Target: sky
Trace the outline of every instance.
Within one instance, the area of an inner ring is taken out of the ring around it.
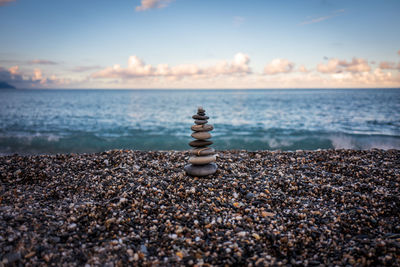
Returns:
[[[288,1],[250,0],[131,0],[0,0],[0,81],[5,81],[19,88],[91,88],[124,89],[169,88],[174,89],[213,88],[373,88],[400,87],[400,0],[318,0]]]

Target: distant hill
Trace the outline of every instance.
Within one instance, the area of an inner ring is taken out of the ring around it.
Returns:
[[[11,85],[6,82],[4,82],[0,81],[0,89],[16,89],[15,87]]]

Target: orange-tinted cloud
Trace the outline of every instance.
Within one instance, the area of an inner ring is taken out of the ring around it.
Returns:
[[[136,7],[135,10],[138,11],[144,11],[150,9],[158,8],[162,8],[166,7],[169,3],[173,1],[174,0],[141,0],[141,5]]]
[[[225,61],[221,61],[211,66],[205,67],[201,67],[195,64],[183,64],[171,67],[167,64],[160,64],[156,66],[153,66],[149,64],[145,64],[141,59],[136,56],[129,57],[128,66],[124,68],[117,64],[112,67],[109,67],[94,73],[90,76],[93,78],[115,78],[130,79],[144,77],[166,77],[170,79],[180,79],[186,77],[193,77],[197,78],[200,77],[224,75],[243,74],[247,74],[251,72],[249,65],[250,59],[248,55],[241,53],[237,53],[231,62]]]
[[[222,88],[230,89],[235,88],[240,89],[244,88],[248,89],[253,88],[372,88],[395,87],[400,87],[400,75],[396,72],[395,74],[377,69],[373,71],[356,73],[348,72],[324,74],[315,71],[311,71],[307,73],[293,71],[284,75],[260,75],[256,74],[240,75],[221,75],[215,76],[199,75],[187,76],[183,79],[175,78],[178,76],[169,76],[162,78],[157,76],[134,79],[122,79],[92,80],[92,84],[91,88],[93,88],[93,83],[98,82],[96,87],[109,88],[159,88],[174,88],[178,89],[205,88],[213,89],[218,88]]]
[[[70,83],[70,79],[62,78],[56,77],[58,76],[52,75],[48,76],[44,75],[41,69],[34,69],[33,72],[24,72],[19,70],[19,66],[13,66],[8,69],[4,68],[0,66],[0,80],[11,84],[19,88],[53,87],[54,86],[66,85]]]
[[[294,63],[290,62],[286,59],[282,59],[279,58],[272,60],[269,64],[265,66],[264,71],[265,74],[269,74],[272,75],[280,73],[288,73],[292,71],[294,67]]]
[[[298,71],[300,72],[307,73],[310,71],[303,65],[302,65],[298,67]]]
[[[18,74],[19,66],[15,65],[17,66],[13,66],[9,68],[9,71],[11,75],[15,75]]]
[[[68,79],[63,78],[59,78],[55,75],[52,75],[45,77],[41,69],[34,69],[32,78],[30,79],[34,82],[38,82],[41,85],[45,87],[53,85],[65,85],[70,83],[70,80]]]
[[[8,3],[16,1],[17,0],[0,0],[0,6],[4,5]]]
[[[352,72],[354,73],[359,72],[367,72],[371,70],[371,68],[366,60],[361,58],[356,58],[354,57],[350,63],[345,60],[334,59],[330,59],[328,63],[326,64],[321,63],[317,65],[317,71],[321,72],[322,73],[331,73]]]
[[[41,81],[43,78],[42,71],[39,69],[34,69],[33,75],[32,79],[36,81]]]
[[[325,64],[321,63],[317,65],[317,70],[322,73],[331,73],[340,72],[340,70],[338,70],[339,60],[337,59],[330,59],[327,64]]]
[[[136,56],[131,56],[126,67],[118,65],[101,70],[92,74],[88,79],[93,83],[103,84],[105,88],[110,88],[110,83],[118,88],[239,88],[359,88],[400,87],[400,74],[384,71],[379,68],[371,69],[366,60],[359,58],[354,58],[350,61],[336,59],[332,59],[325,64],[319,64],[316,71],[310,70],[302,65],[295,69],[295,64],[286,59],[276,59],[267,64],[262,74],[252,72],[249,64],[250,60],[249,56],[243,53],[237,53],[231,61],[220,61],[206,66],[198,64],[183,64],[172,66],[165,64],[153,65],[147,64]],[[286,75],[272,75],[283,73]]]
[[[386,69],[390,70],[392,69],[396,69],[400,70],[400,61],[397,65],[393,62],[390,62],[384,61],[380,63],[379,68],[382,69]]]

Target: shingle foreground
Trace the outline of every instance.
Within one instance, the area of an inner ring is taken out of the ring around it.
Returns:
[[[45,264],[58,266],[85,265],[109,265],[124,266],[128,264],[147,265],[233,265],[240,264],[258,266],[280,264],[289,265],[400,265],[400,150],[380,150],[360,151],[344,150],[281,152],[218,151],[219,171],[210,177],[200,178],[186,176],[183,169],[189,155],[185,152],[148,152],[115,150],[97,154],[36,156],[0,156],[0,265]]]

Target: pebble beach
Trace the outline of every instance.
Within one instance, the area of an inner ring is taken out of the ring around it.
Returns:
[[[150,151],[114,150],[94,154],[68,154],[21,156],[0,156],[0,266],[37,265],[62,266],[124,266],[129,265],[152,266],[204,266],[235,265],[258,266],[282,265],[301,266],[341,266],[345,265],[374,266],[379,265],[400,266],[400,150],[331,150],[284,152],[256,151],[217,151],[217,172],[211,176],[199,178],[187,176],[183,169],[189,157],[189,152],[175,151]]]

